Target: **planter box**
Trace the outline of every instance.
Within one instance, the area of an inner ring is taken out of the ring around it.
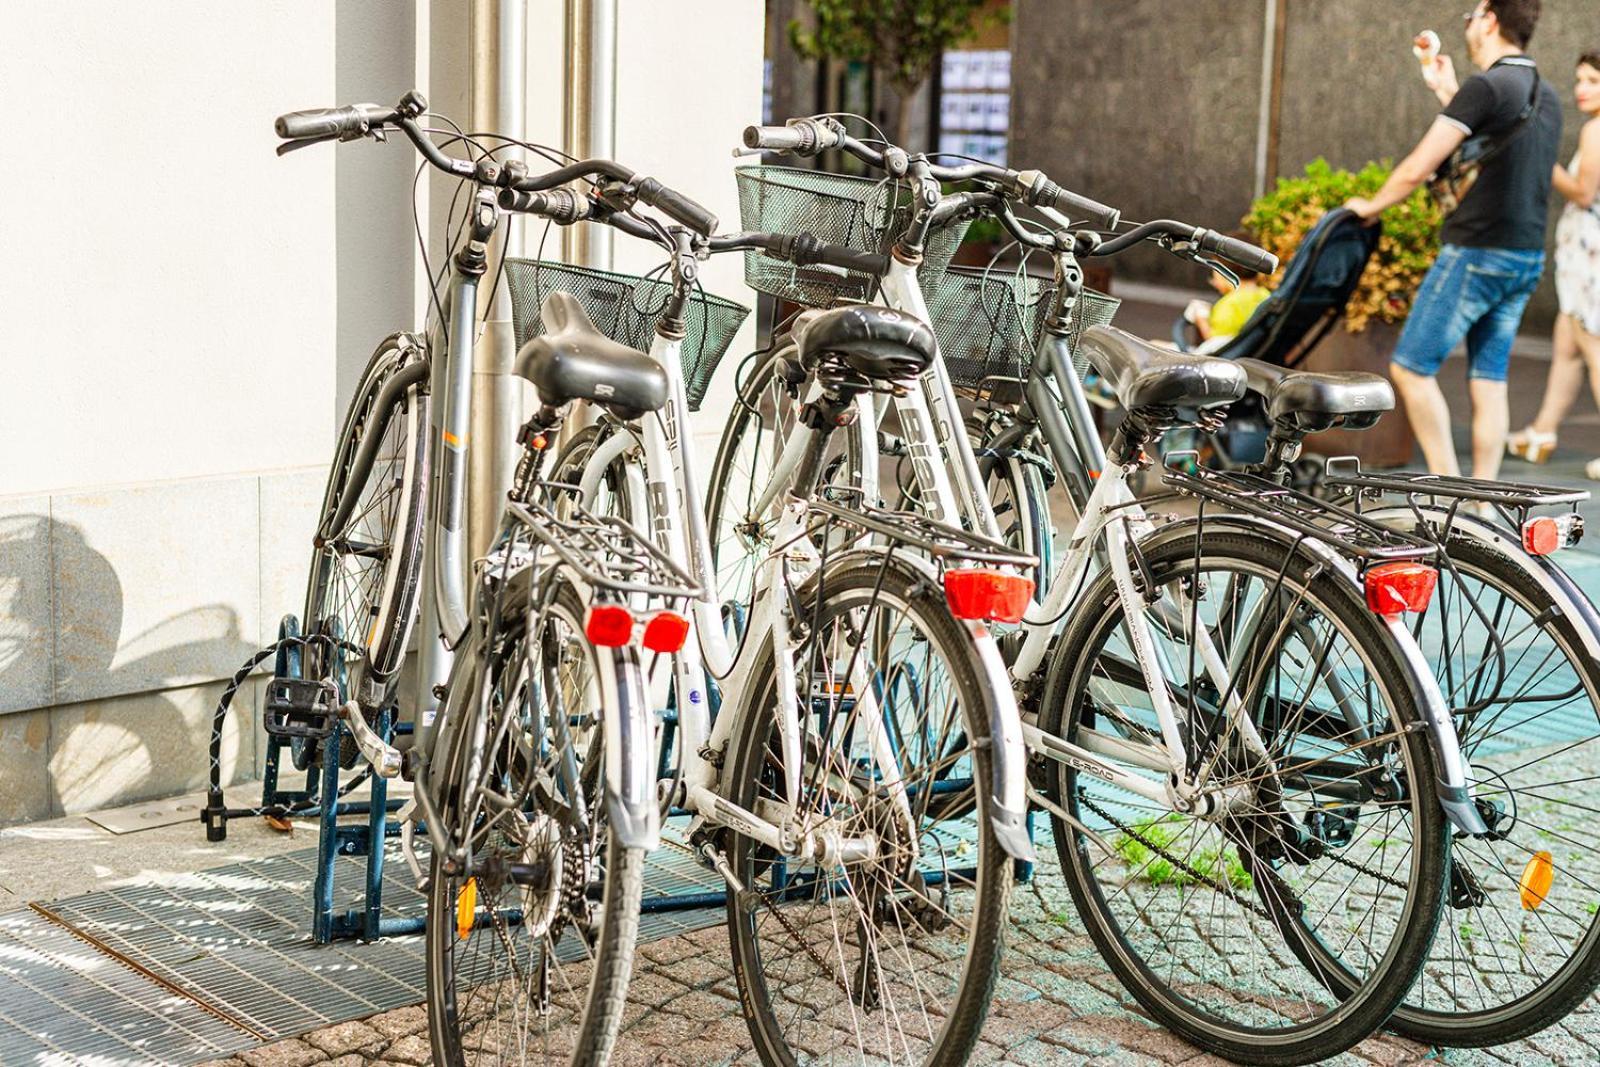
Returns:
[[[1351,455],[1359,457],[1364,467],[1400,467],[1413,465],[1416,442],[1403,404],[1397,393],[1395,409],[1381,417],[1376,425],[1365,431],[1335,430],[1309,436],[1303,451],[1329,457]],[[1373,321],[1363,332],[1352,334],[1341,324],[1336,325],[1300,365],[1300,369],[1323,372],[1362,371],[1388,376],[1388,365],[1401,331],[1399,325]]]

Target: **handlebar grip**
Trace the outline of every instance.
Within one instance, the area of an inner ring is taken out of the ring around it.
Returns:
[[[1065,189],[1053,182],[1046,182],[1040,193],[1040,203],[1050,206],[1074,219],[1087,221],[1098,229],[1114,229],[1120,221],[1120,210]]]
[[[642,178],[635,183],[635,194],[640,202],[658,209],[675,220],[705,237],[711,236],[718,227],[718,220],[715,215],[695,201],[651,178]]]
[[[361,133],[366,126],[366,116],[353,105],[336,108],[312,109],[288,113],[280,116],[275,120],[275,131],[280,138],[295,140],[313,138],[344,137]]]
[[[743,142],[746,148],[775,151],[792,151],[802,148],[810,138],[802,128],[795,126],[766,126],[750,125],[743,132]]]
[[[816,119],[794,119],[784,126],[747,126],[742,137],[746,148],[790,153],[801,156],[813,156],[825,149],[835,147],[845,143],[840,129]]]
[[[1255,273],[1269,275],[1275,272],[1278,266],[1278,257],[1254,245],[1207,229],[1198,242],[1200,249],[1218,256]]]
[[[559,225],[567,225],[592,217],[593,205],[588,199],[567,188],[557,188],[546,192],[522,192],[512,189],[502,189],[498,198],[500,207],[508,212],[534,214],[547,218]]]
[[[866,274],[880,276],[888,272],[889,256],[879,253],[869,253],[834,245],[826,245],[819,251],[816,262],[826,265]]]

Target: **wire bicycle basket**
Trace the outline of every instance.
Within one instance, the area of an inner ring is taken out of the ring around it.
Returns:
[[[565,291],[575,296],[596,327],[614,341],[642,351],[649,351],[657,319],[671,294],[671,282],[659,277],[640,276],[542,260],[514,258],[506,260],[505,270],[512,303],[513,325],[518,348],[543,332],[541,309],[544,298],[553,291]],[[685,311],[686,335],[682,344],[682,370],[690,410],[698,410],[717,367],[750,309],[731,300],[696,290]]]
[[[1013,269],[994,269],[954,266],[925,286],[930,316],[952,384],[963,393],[1003,398],[1016,395],[1031,366],[1037,339],[1055,290],[1052,280]],[[1077,354],[1079,338],[1088,325],[1109,323],[1121,301],[1093,290],[1083,289],[1075,307],[1068,340],[1075,370],[1082,381],[1085,364]]]
[[[788,167],[750,166],[736,169],[742,230],[792,234],[809,233],[824,242],[870,253],[885,253],[910,223],[913,207],[911,188],[906,183]],[[879,280],[872,275],[819,265],[797,266],[753,250],[745,252],[746,283],[755,290],[811,307],[827,307],[843,301],[870,300]],[[969,225],[964,220],[931,233],[918,274],[924,286],[946,270]]]

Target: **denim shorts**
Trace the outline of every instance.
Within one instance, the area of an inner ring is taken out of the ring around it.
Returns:
[[[1505,382],[1510,353],[1525,307],[1544,270],[1544,251],[1445,245],[1420,286],[1393,357],[1393,362],[1418,375],[1433,376],[1459,342],[1466,341],[1471,379]]]

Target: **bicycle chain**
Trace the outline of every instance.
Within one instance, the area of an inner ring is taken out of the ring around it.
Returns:
[[[1243,908],[1270,922],[1274,919],[1265,908],[1258,904],[1240,897],[1232,888],[1201,872],[1118,819],[1094,802],[1080,794],[1078,802],[1109,823],[1126,836],[1136,841],[1199,883],[1207,886],[1220,893]],[[1274,876],[1275,880],[1282,889],[1281,880]]]

